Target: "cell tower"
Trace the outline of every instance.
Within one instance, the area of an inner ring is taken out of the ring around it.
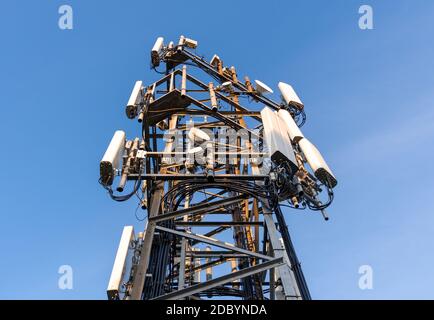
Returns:
[[[136,234],[131,226],[124,227],[107,291],[108,299],[152,300],[179,299],[208,299],[214,297],[230,297],[234,299],[259,300],[311,299],[309,291],[293,246],[280,205],[284,205],[294,210],[309,209],[321,212],[324,218],[328,219],[325,210],[333,200],[333,190],[337,181],[318,150],[299,130],[306,120],[303,103],[290,85],[280,82],[278,87],[282,95],[282,102],[278,103],[266,97],[273,90],[258,80],[251,82],[247,76],[240,80],[234,66],[226,67],[218,55],[214,55],[209,62],[195,53],[197,42],[181,35],[178,43],[171,42],[166,45],[162,37],[158,38],[151,52],[152,69],[161,74],[161,79],[147,86],[140,81],[136,82],[126,108],[126,114],[129,119],[137,119],[140,129],[139,136],[129,141],[123,131],[116,131],[100,164],[100,182],[113,200],[122,201],[139,198],[141,208],[148,212],[145,230]],[[116,180],[116,193],[111,187]]]

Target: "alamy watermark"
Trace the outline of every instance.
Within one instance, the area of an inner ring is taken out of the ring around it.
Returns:
[[[373,9],[372,6],[368,5],[363,5],[359,7],[359,11],[358,11],[361,15],[359,18],[358,24],[360,29],[363,30],[370,30],[374,29],[373,13]]]
[[[58,20],[58,27],[62,30],[72,30],[73,28],[73,10],[71,6],[69,5],[61,5],[58,10],[58,14],[60,14],[60,16]]]
[[[359,268],[358,272],[361,276],[359,278],[358,285],[361,290],[372,290],[373,288],[373,268],[369,265],[361,265]]]
[[[73,270],[71,266],[69,265],[61,265],[58,269],[58,274],[60,274],[60,276],[58,280],[58,288],[62,290],[72,290],[73,288]]]

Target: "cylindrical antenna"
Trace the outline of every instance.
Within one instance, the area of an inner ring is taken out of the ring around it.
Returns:
[[[127,181],[129,171],[131,167],[131,164],[135,156],[135,153],[138,149],[139,142],[139,138],[135,138],[129,151],[128,158],[123,170],[122,174],[121,179],[117,188],[118,193],[119,192],[123,192],[124,189]]]
[[[144,210],[147,209],[147,195],[146,197],[147,191],[147,180],[143,180],[142,184],[141,189],[143,196],[143,198],[140,204],[142,209]]]
[[[252,86],[251,82],[248,76],[245,76],[245,84],[249,92],[253,92],[254,90]]]
[[[214,173],[215,163],[214,154],[215,156],[214,149],[214,145],[211,141],[206,144],[207,146],[206,163],[206,167],[207,177],[209,181],[213,181],[214,179]]]
[[[182,70],[182,74],[181,91],[181,96],[184,97],[186,96],[186,90],[187,72],[187,66],[185,65],[183,65]]]
[[[128,170],[129,169],[125,168],[118,186],[117,189],[118,192],[123,192],[125,186],[127,181],[128,174]]]
[[[210,99],[212,108],[212,112],[213,110],[214,112],[218,110],[218,106],[215,92],[213,83],[211,81],[208,86],[209,88]]]
[[[329,217],[325,209],[322,209],[321,212],[323,217],[325,221],[328,221],[329,219]]]
[[[298,176],[294,175],[293,179],[293,183],[295,184],[298,196],[301,197],[303,196],[304,192],[303,188],[301,184],[300,178]]]
[[[181,35],[178,43],[178,47],[177,50],[180,51],[182,50],[182,46],[184,45],[185,41],[185,37],[182,35]]]
[[[138,122],[141,123],[143,122],[144,118],[144,110],[142,110],[139,115],[138,118]]]
[[[233,66],[230,67],[230,72],[232,77],[232,81],[235,83],[239,82],[238,81],[235,67]]]
[[[223,75],[223,61],[219,59],[217,63],[217,69],[219,74],[222,75]]]
[[[295,208],[299,208],[299,202],[296,196],[293,196],[291,199],[291,201]]]

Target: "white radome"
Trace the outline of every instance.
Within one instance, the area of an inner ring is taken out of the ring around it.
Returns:
[[[279,109],[278,114],[279,118],[283,121],[284,126],[291,140],[292,141],[296,143],[303,138],[305,137],[289,112],[288,111],[284,109]]]
[[[322,156],[318,149],[307,139],[303,137],[298,143],[302,152],[305,156],[306,160],[313,171],[315,175],[321,182],[325,184],[329,183],[329,187],[333,188],[337,185],[337,181],[334,175]]]
[[[283,125],[283,121],[278,117],[276,112],[267,107],[261,110],[261,116],[263,124],[264,132],[264,138],[269,150],[271,160],[278,163],[283,162],[288,162],[292,169],[295,173],[298,169],[297,163],[295,158],[295,154],[293,149],[288,135]]]
[[[264,83],[258,80],[255,80],[256,86],[256,91],[263,95],[268,94],[272,94],[273,92],[273,90],[268,86]]]
[[[127,104],[127,107],[132,107],[136,106],[140,103],[141,95],[141,91],[143,84],[143,82],[141,81],[136,81]]]
[[[125,132],[121,130],[117,130],[114,134],[108,147],[100,163],[100,175],[102,179],[102,182],[111,185],[113,181],[113,178],[115,169],[119,169],[121,164],[121,160],[123,155],[126,137]]]
[[[292,86],[288,84],[283,82],[278,82],[278,87],[281,93],[282,97],[287,104],[290,105],[294,106],[298,108],[303,108],[304,106],[302,102],[295,91]]]

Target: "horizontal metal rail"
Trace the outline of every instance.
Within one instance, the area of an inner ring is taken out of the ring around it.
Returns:
[[[208,258],[212,257],[217,258],[249,258],[249,256],[245,254],[236,253],[232,253],[227,251],[186,251],[186,255],[195,258]]]
[[[224,206],[235,204],[246,199],[248,197],[244,195],[239,195],[241,196],[232,197],[207,203],[207,202],[184,209],[159,215],[149,218],[150,221],[158,222],[163,221],[168,219],[172,219],[181,216],[190,215],[196,215],[205,213],[208,211],[213,211],[218,209]]]
[[[219,226],[263,226],[263,222],[259,221],[206,221],[202,222],[190,221],[175,221],[176,226],[185,226],[198,227]]]
[[[164,181],[171,180],[192,180],[192,183],[194,183],[193,179],[201,180],[205,180],[209,179],[209,176],[202,174],[154,174],[151,173],[147,174],[142,174],[141,176],[138,174],[128,174],[128,180],[138,180],[139,178],[142,180],[160,180]],[[269,179],[269,175],[249,175],[243,174],[239,175],[233,174],[217,174],[213,176],[213,181],[232,180],[247,180],[252,181]]]

